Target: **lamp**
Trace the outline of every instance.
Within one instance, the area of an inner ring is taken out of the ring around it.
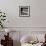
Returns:
[[[5,32],[8,33],[9,31],[9,29],[5,29]]]
[[[5,29],[5,31],[7,34],[8,37],[9,35],[9,29]]]

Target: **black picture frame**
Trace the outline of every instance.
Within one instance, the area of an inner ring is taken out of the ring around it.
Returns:
[[[22,17],[30,17],[30,6],[19,6],[19,16]]]

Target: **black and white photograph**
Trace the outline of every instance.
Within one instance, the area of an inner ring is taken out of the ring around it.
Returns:
[[[30,6],[19,6],[19,16],[22,17],[29,17],[30,15]]]

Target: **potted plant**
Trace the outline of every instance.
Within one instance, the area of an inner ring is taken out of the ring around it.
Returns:
[[[4,12],[0,11],[0,27],[3,28],[4,28],[4,23],[6,19],[6,16]]]

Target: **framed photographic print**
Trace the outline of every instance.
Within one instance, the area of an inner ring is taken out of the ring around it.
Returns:
[[[30,15],[30,6],[19,6],[19,16],[22,17],[29,17]]]

